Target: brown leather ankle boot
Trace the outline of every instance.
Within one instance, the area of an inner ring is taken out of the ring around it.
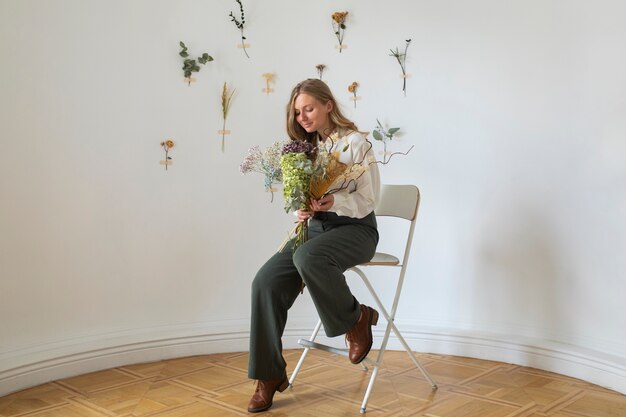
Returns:
[[[256,390],[249,403],[248,408],[248,412],[255,413],[264,411],[270,408],[273,403],[273,398],[276,391],[283,392],[288,387],[289,383],[286,374],[283,378],[275,380],[258,380]]]
[[[376,310],[368,306],[360,304],[361,314],[358,321],[352,329],[346,333],[346,339],[349,345],[349,358],[352,364],[357,364],[363,361],[368,354],[372,346],[373,342],[371,327],[372,326],[377,324],[379,314]]]

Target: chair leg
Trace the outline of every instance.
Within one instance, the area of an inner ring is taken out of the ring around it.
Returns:
[[[309,347],[306,347],[303,352],[295,368],[289,381],[289,387],[292,388],[293,384],[306,357],[310,349]],[[313,342],[315,339],[320,329],[322,324],[321,320],[318,320],[318,322],[314,329],[309,341]]]
[[[392,329],[413,362],[430,384],[433,390],[438,388],[435,382],[426,370],[417,359],[398,329],[397,328],[394,323],[395,317],[390,316],[365,274],[357,268],[352,268],[352,271],[358,274],[362,279],[383,315],[383,316],[390,325],[387,330]],[[386,333],[386,338],[388,338],[387,331]],[[386,344],[386,339],[384,341]]]
[[[385,334],[382,341],[381,345],[372,374],[361,405],[360,413],[365,413],[367,404],[377,376],[379,368],[382,363],[384,354],[386,352],[386,348],[391,331],[392,321],[387,321],[387,325],[385,330]]]
[[[438,387],[434,381],[426,370],[417,359],[398,329],[392,321],[391,325],[397,338],[398,338],[409,356],[413,362],[430,384],[433,390],[436,390]]]
[[[373,388],[375,379],[376,379],[379,368],[379,365],[376,365],[373,370],[362,403],[360,409],[360,413],[363,413],[362,414],[366,412],[366,406]]]

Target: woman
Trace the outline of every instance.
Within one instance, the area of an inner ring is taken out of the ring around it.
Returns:
[[[362,174],[348,185],[334,184],[330,189],[340,189],[320,199],[311,201],[311,211],[297,210],[297,217],[300,222],[309,222],[309,240],[293,252],[293,241],[270,258],[259,270],[252,284],[252,310],[249,365],[248,377],[259,381],[248,407],[248,412],[259,412],[270,409],[275,391],[284,391],[288,385],[281,339],[287,319],[287,312],[301,291],[303,281],[311,295],[327,336],[332,337],[345,334],[349,347],[349,358],[352,363],[360,363],[368,354],[372,344],[371,326],[377,324],[378,312],[372,308],[359,303],[351,293],[343,274],[350,267],[369,261],[374,255],[378,239],[374,209],[379,199],[380,185],[379,173],[372,154],[371,145],[358,130],[355,124],[342,115],[328,86],[318,79],[308,79],[298,84],[293,90],[287,108],[287,131],[291,140],[312,142],[316,146],[320,141],[328,149],[339,153],[339,161],[347,165],[360,164],[366,167]],[[335,142],[332,138],[343,138]]]

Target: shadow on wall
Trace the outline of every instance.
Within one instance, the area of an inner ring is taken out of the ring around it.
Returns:
[[[478,242],[475,263],[475,271],[471,285],[472,303],[470,307],[471,323],[485,327],[481,330],[545,340],[558,340],[575,331],[572,319],[566,314],[574,300],[564,298],[572,291],[563,291],[568,284],[565,265],[561,264],[557,232],[550,220],[550,214],[538,207],[515,201],[508,205],[494,207],[485,211],[488,215],[479,223],[476,238]]]

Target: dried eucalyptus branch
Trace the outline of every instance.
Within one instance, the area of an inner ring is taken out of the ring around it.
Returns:
[[[188,49],[184,43],[180,40],[179,44],[181,48],[179,55],[184,59],[182,68],[184,72],[184,76],[187,80],[188,86],[190,86],[192,80],[191,77],[193,72],[199,72],[200,68],[199,63],[204,65],[208,62],[213,61],[213,57],[205,53],[198,57],[196,63],[196,59],[192,59],[188,58],[189,56]]]
[[[377,125],[373,132],[374,139],[383,142],[383,161],[385,161],[387,156],[387,140],[392,140],[394,134],[398,132],[401,128],[390,128],[387,130],[384,128],[378,119],[376,119]]]

